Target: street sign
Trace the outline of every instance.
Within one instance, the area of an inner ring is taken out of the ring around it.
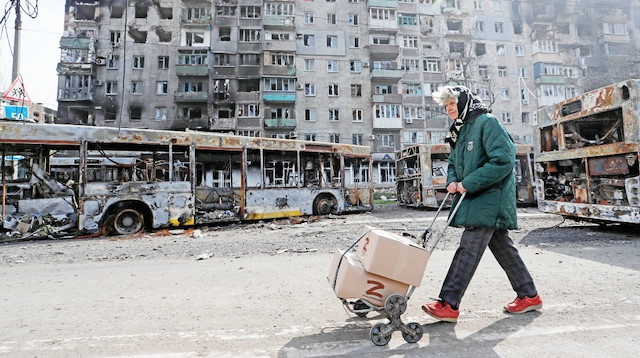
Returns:
[[[24,87],[24,85],[20,77],[17,77],[13,82],[3,97],[4,99],[23,102],[26,103],[31,103],[31,100]]]
[[[22,106],[10,106],[6,105],[4,106],[5,116],[6,118],[16,120],[28,120],[29,118],[29,111],[28,107]]]

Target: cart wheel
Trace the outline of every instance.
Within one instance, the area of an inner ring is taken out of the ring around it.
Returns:
[[[391,338],[391,334],[384,335],[382,332],[386,327],[388,325],[383,323],[378,323],[371,328],[370,333],[370,338],[373,343],[378,346],[383,346],[388,344]]]
[[[411,343],[417,343],[422,338],[423,334],[423,328],[420,324],[415,322],[412,322],[407,324],[407,328],[413,332],[412,334],[403,332],[402,335],[406,342]]]
[[[357,300],[357,301],[353,303],[353,310],[366,310],[370,308],[370,307],[365,304],[362,300]],[[355,312],[355,314],[359,317],[366,317],[368,313],[369,312]]]
[[[395,294],[390,296],[386,299],[384,307],[387,312],[391,315],[394,310],[398,310],[398,317],[406,311],[407,307],[407,303],[404,297],[400,295]]]

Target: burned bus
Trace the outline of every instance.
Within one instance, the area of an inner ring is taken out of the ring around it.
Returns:
[[[640,129],[639,123],[640,111],[640,80],[628,80],[591,91],[537,111],[535,117],[534,144],[537,200],[539,209],[544,212],[559,214],[573,219],[603,223],[621,223],[640,224],[639,166],[638,161]]]
[[[189,131],[185,132],[9,122],[0,122],[0,149],[2,157],[2,226],[0,236],[18,238],[65,235],[70,236],[100,234],[106,230],[116,234],[131,234],[146,229],[311,215],[320,215],[367,211],[373,208],[370,151],[370,147],[294,140],[248,137]]]
[[[449,144],[422,144],[408,147],[396,152],[396,191],[398,203],[401,206],[436,208],[441,204],[446,195],[446,181],[448,166],[448,156],[450,152]],[[516,147],[516,158],[514,170],[516,181],[516,196],[518,205],[535,205],[533,165],[533,147],[529,145],[518,145]]]

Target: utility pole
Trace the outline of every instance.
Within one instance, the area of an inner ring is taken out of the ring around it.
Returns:
[[[16,14],[15,24],[14,41],[13,65],[12,70],[12,76],[11,81],[15,80],[20,74],[20,54],[21,44],[20,42],[22,25],[21,16],[21,9],[20,0],[12,0],[14,3]]]

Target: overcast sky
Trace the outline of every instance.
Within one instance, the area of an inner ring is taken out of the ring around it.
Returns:
[[[63,33],[64,23],[64,8],[65,0],[38,0],[39,11],[35,20],[23,13],[22,18],[21,54],[20,69],[27,93],[34,103],[41,103],[50,108],[57,109],[57,75],[56,68],[60,58],[59,42]],[[8,22],[2,25],[0,29],[0,91],[5,92],[13,82],[12,73],[12,54],[14,43],[15,11],[12,9]],[[10,0],[0,0],[4,12]],[[37,0],[20,0],[23,4],[29,1],[34,5]]]

